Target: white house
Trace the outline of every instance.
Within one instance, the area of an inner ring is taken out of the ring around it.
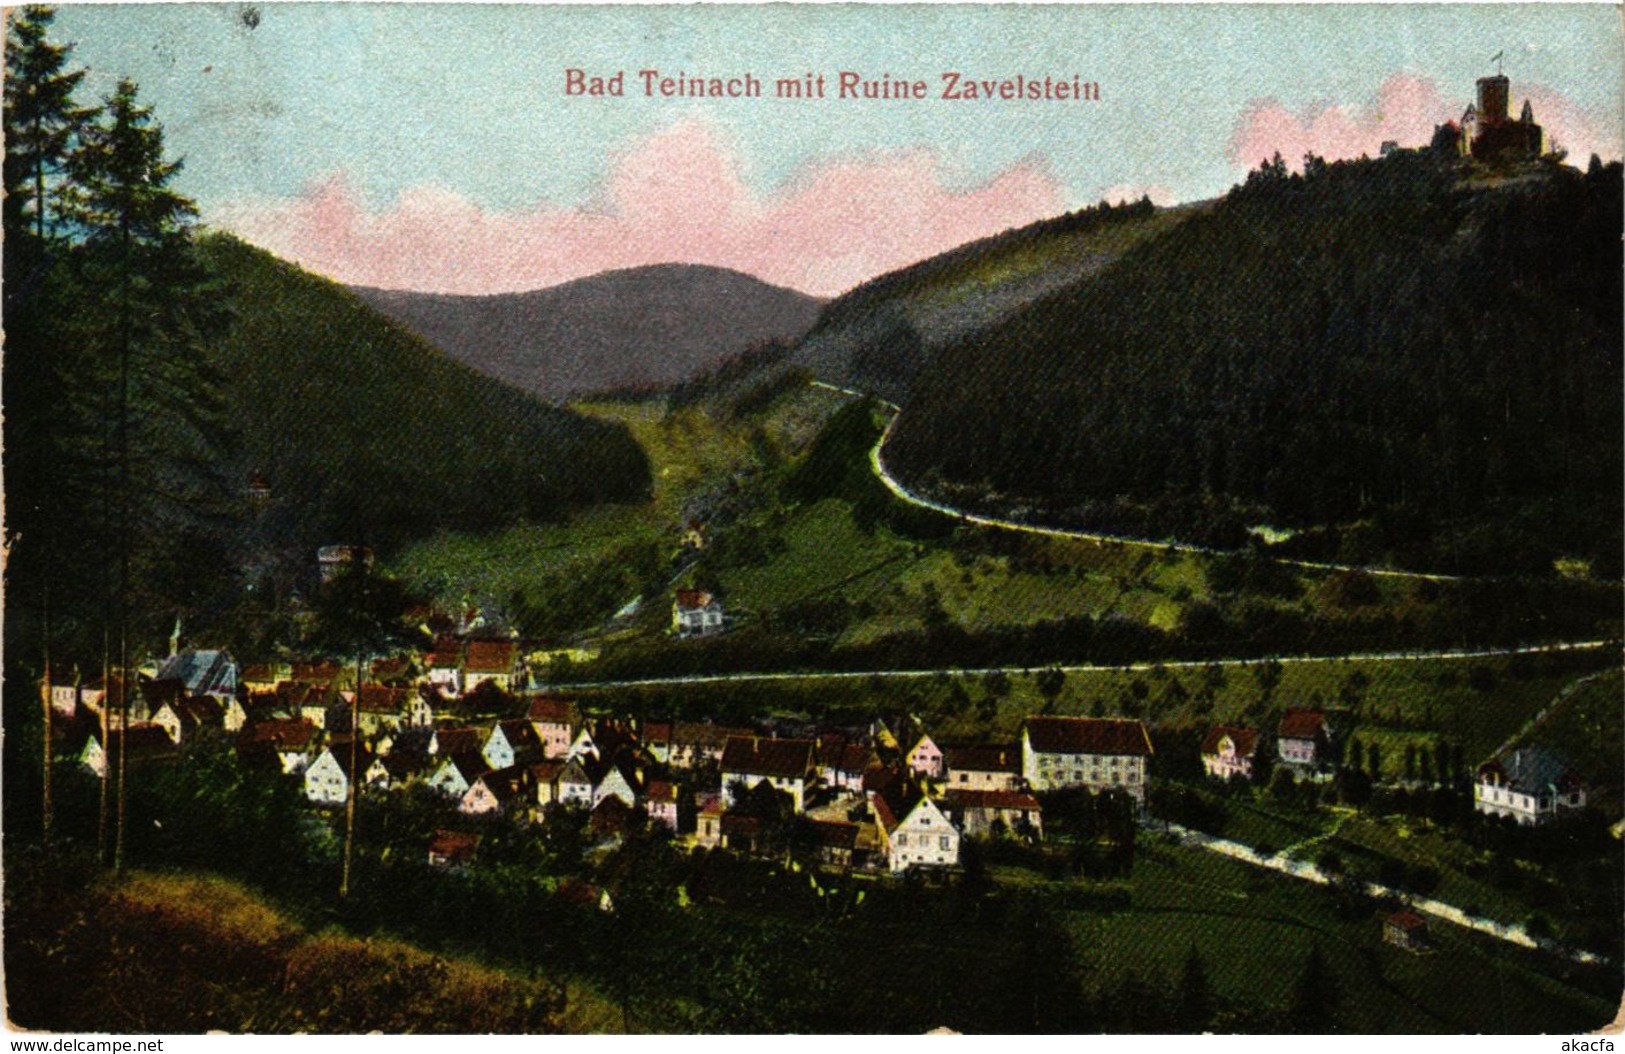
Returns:
[[[484,746],[483,755],[493,769],[506,769],[522,761],[526,762],[541,757],[541,744],[531,723],[524,719],[509,719],[496,722]]]
[[[723,801],[728,808],[734,805],[734,787],[740,783],[751,789],[764,780],[792,797],[796,813],[804,811],[807,795],[817,780],[816,743],[807,739],[778,739],[737,736],[728,739],[720,764]]]
[[[1279,725],[1277,737],[1277,757],[1281,763],[1303,769],[1314,770],[1322,769],[1332,763],[1331,751],[1333,730],[1322,711],[1312,709],[1291,707],[1284,712]]]
[[[1474,791],[1475,810],[1486,815],[1511,817],[1520,824],[1533,826],[1552,822],[1564,813],[1585,808],[1587,791],[1580,779],[1560,756],[1544,748],[1531,746],[1505,753],[1481,765],[1476,776]]]
[[[928,796],[920,795],[904,803],[900,809],[885,795],[877,795],[872,803],[877,822],[886,834],[888,866],[893,873],[904,871],[911,867],[941,867],[957,865],[959,859],[960,833]]]
[[[1035,795],[1022,791],[1000,790],[962,790],[950,788],[945,797],[946,812],[967,836],[978,837],[990,835],[1000,826],[1008,833],[1029,832],[1042,838],[1041,806]]]
[[[579,756],[568,760],[557,778],[555,799],[558,803],[567,805],[574,804],[590,809],[594,803],[595,783],[587,768],[587,761]]]
[[[320,805],[340,805],[346,802],[349,786],[348,774],[350,747],[348,744],[325,748],[317,758],[304,772],[305,795],[310,802]],[[374,760],[366,749],[356,747],[356,771],[364,775]]]
[[[153,717],[153,722],[163,729],[177,746],[201,730],[208,727],[224,728],[224,705],[212,696],[197,696],[170,700],[161,705]]]
[[[490,768],[483,757],[476,753],[463,753],[438,756],[438,762],[427,784],[432,788],[447,797],[461,799],[473,785]]]
[[[1084,787],[1092,791],[1123,789],[1144,805],[1147,785],[1147,763],[1154,750],[1144,722],[1125,718],[1028,717],[1022,727],[1022,773],[1032,790],[1041,792],[1069,787]]]
[[[594,809],[607,797],[618,797],[629,809],[637,805],[639,796],[641,779],[638,772],[623,760],[615,764],[610,765],[594,789],[592,803]]]
[[[725,618],[722,604],[708,591],[693,589],[680,589],[676,591],[673,607],[672,632],[680,637],[704,636],[721,632],[725,627]]]
[[[486,815],[509,814],[518,809],[523,811],[530,792],[528,768],[516,766],[483,773],[462,797],[458,810],[469,815]]]
[[[1224,780],[1238,778],[1246,780],[1252,778],[1254,760],[1258,743],[1258,734],[1256,730],[1238,726],[1216,725],[1205,736],[1201,749],[1202,763],[1208,777]]]
[[[648,786],[645,801],[647,812],[651,823],[663,825],[675,834],[678,830],[679,820],[678,804],[680,791],[677,785],[664,780],[652,780]]]
[[[463,662],[463,691],[472,692],[482,683],[489,681],[504,691],[512,691],[518,682],[521,670],[518,645],[514,640],[470,640],[467,644]]]

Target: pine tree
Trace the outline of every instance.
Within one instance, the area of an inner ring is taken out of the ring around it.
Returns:
[[[42,702],[43,775],[42,828],[49,839],[53,818],[53,714],[50,702],[52,637],[51,591],[58,566],[72,563],[53,539],[75,537],[40,498],[41,484],[63,438],[53,416],[70,391],[59,352],[42,335],[23,306],[36,299],[53,256],[49,243],[55,233],[48,203],[80,128],[92,113],[75,105],[72,97],[84,73],[65,70],[70,48],[52,43],[45,37],[55,15],[51,8],[32,6],[19,10],[8,24],[5,44],[4,123],[4,178],[5,312],[10,324],[6,373],[8,444],[6,474],[15,500],[10,506],[13,545],[26,536],[32,549],[20,562],[26,567],[35,551],[39,603],[39,636],[43,677]],[[37,584],[13,561],[10,586],[32,592]],[[19,447],[25,458],[10,456],[12,446]],[[59,589],[58,603],[73,593]]]
[[[1305,1034],[1324,1034],[1332,1031],[1338,999],[1334,978],[1324,959],[1320,946],[1317,942],[1312,948],[1303,969],[1294,985],[1288,1015],[1290,1026],[1295,1032]]]
[[[1181,1031],[1189,1033],[1201,1032],[1210,1026],[1216,1011],[1216,995],[1206,971],[1205,964],[1193,943],[1188,952],[1182,971],[1178,997],[1178,1026]]]
[[[83,289],[97,295],[87,307],[84,337],[110,383],[112,432],[106,455],[112,470],[109,505],[117,564],[111,616],[119,671],[127,672],[140,625],[132,626],[132,611],[156,619],[176,596],[165,576],[189,564],[198,575],[215,563],[194,541],[218,509],[225,490],[209,473],[225,430],[218,381],[201,353],[222,319],[211,303],[212,288],[193,256],[190,240],[196,205],[170,187],[181,163],[165,159],[163,134],[150,109],[137,103],[137,85],[125,78],[106,100],[100,121],[84,129],[68,165],[63,195],[76,237],[76,266]],[[122,868],[126,793],[125,737],[120,736],[114,870]],[[121,701],[121,724],[128,721],[128,695]],[[142,479],[139,496],[131,481]]]

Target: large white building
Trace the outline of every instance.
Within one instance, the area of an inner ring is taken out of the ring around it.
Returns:
[[[1148,776],[1148,760],[1154,750],[1144,722],[1131,719],[1060,717],[1028,717],[1021,731],[1022,775],[1036,793],[1076,786],[1092,790],[1123,789],[1144,805]]]
[[[1479,767],[1475,782],[1474,793],[1475,810],[1486,815],[1511,817],[1522,825],[1536,825],[1553,821],[1564,812],[1583,808],[1586,803],[1586,791],[1579,778],[1558,755],[1539,747],[1526,747],[1497,756]]]

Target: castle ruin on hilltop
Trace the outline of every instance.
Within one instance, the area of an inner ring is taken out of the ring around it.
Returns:
[[[1433,148],[1440,151],[1454,150],[1462,157],[1482,161],[1502,162],[1534,160],[1548,152],[1548,146],[1543,128],[1535,122],[1531,103],[1525,98],[1519,118],[1513,121],[1509,115],[1510,80],[1498,73],[1477,79],[1477,104],[1469,104],[1459,122],[1448,122],[1435,128]]]

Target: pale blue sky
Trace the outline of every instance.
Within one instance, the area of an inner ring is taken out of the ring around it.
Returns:
[[[758,193],[776,189],[810,161],[879,148],[930,147],[942,157],[950,186],[979,185],[1023,158],[1041,157],[1075,205],[1113,184],[1161,185],[1183,200],[1219,194],[1239,176],[1226,151],[1247,103],[1273,97],[1295,114],[1322,104],[1370,104],[1383,80],[1398,72],[1432,78],[1446,97],[1464,106],[1492,54],[1502,50],[1516,99],[1525,85],[1537,83],[1568,97],[1619,141],[1622,53],[1618,10],[1608,5],[971,7],[808,6],[562,7],[262,4],[257,29],[242,24],[239,5],[172,4],[64,7],[55,34],[72,42],[97,94],[121,75],[135,77],[187,164],[181,187],[205,206],[246,197],[291,197],[325,174],[342,170],[370,205],[381,208],[405,188],[443,186],[488,209],[585,205],[628,144],[686,117],[702,117],[739,154],[746,182]],[[773,101],[580,100],[563,97],[563,70],[572,65],[601,73],[650,67],[722,75],[751,71],[765,77],[844,69],[930,78],[949,68],[983,75],[1077,73],[1102,85],[1103,101],[1089,104],[849,103],[797,104]]]

